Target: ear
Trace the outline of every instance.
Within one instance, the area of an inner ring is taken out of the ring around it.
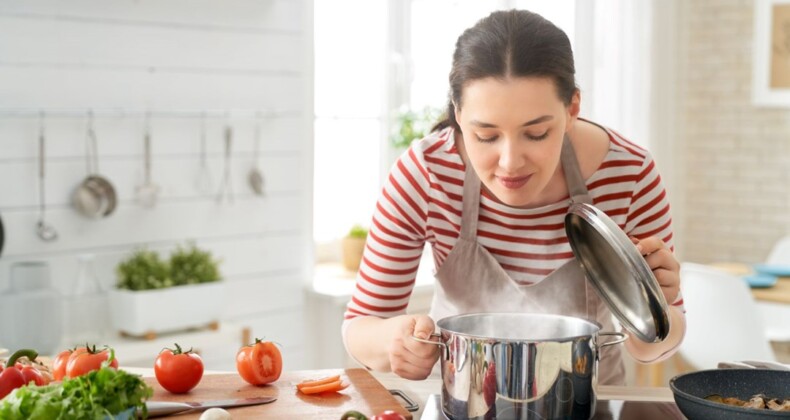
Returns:
[[[460,125],[459,120],[460,122],[460,110],[458,106],[455,102],[453,102],[453,106],[455,121]]]
[[[576,89],[571,99],[570,103],[567,107],[568,117],[566,127],[566,132],[568,132],[578,118],[580,111],[580,90]]]

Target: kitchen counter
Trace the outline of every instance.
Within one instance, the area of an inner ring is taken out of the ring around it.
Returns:
[[[373,372],[373,376],[388,389],[395,389],[403,391],[419,405],[419,410],[413,414],[415,419],[421,419],[431,395],[441,394],[441,378],[431,378],[421,381],[413,381],[404,379],[390,373]],[[649,387],[611,386],[598,386],[598,400],[613,400],[624,401],[674,403],[673,395],[669,387]]]
[[[434,377],[420,381],[407,380],[390,373],[373,372],[373,377],[380,382],[389,390],[401,390],[410,398],[419,405],[419,410],[413,413],[414,419],[421,419],[424,413],[426,420],[434,419],[438,408],[436,395],[441,393],[441,379]],[[612,401],[613,405],[622,404],[623,401],[632,402],[673,403],[673,397],[670,389],[665,387],[656,388],[609,386],[598,386],[598,401]],[[153,368],[135,368],[131,367],[124,370],[147,377],[153,377]],[[206,371],[205,375],[228,373],[235,372],[226,372]],[[639,417],[640,420],[649,420],[651,417]],[[405,405],[404,401],[400,402]]]

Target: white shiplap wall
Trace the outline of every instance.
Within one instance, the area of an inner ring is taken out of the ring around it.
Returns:
[[[311,268],[312,100],[312,4],[311,0],[148,0],[77,1],[36,0],[0,2],[0,211],[6,230],[6,242],[0,261],[0,292],[7,288],[10,265],[19,261],[42,260],[50,263],[54,285],[64,290],[74,284],[78,254],[96,254],[96,271],[102,282],[113,283],[116,263],[142,245],[166,253],[189,238],[222,260],[221,270],[228,283],[231,295],[225,318],[253,328],[253,334],[280,342],[287,352],[286,369],[300,368],[306,364],[303,293]],[[114,183],[121,201],[115,213],[103,220],[84,219],[70,205],[71,192],[85,176],[86,110],[94,110],[100,160],[99,172]],[[195,187],[200,159],[202,111],[207,111],[206,132],[209,165],[217,192],[223,169],[223,126],[233,126],[232,182],[236,201],[218,204],[214,194],[203,194]],[[34,234],[38,213],[37,155],[39,122],[35,114],[40,109],[47,111],[47,218],[61,237],[51,244],[42,241]],[[156,207],[144,208],[135,201],[135,189],[143,179],[144,112],[151,112],[153,181],[162,187]],[[255,111],[262,111],[260,165],[266,181],[265,197],[254,196],[246,180],[253,163]]]

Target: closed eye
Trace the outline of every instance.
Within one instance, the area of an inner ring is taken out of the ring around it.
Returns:
[[[531,140],[538,141],[543,140],[547,138],[549,133],[549,130],[538,136],[533,136],[527,133],[526,136],[527,138]]]
[[[483,143],[490,143],[496,140],[497,140],[498,136],[484,137],[480,137],[479,135],[475,134],[475,136],[477,139],[479,141]]]

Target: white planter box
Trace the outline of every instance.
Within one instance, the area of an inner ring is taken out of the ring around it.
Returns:
[[[110,291],[110,303],[112,323],[113,328],[125,334],[139,336],[176,331],[194,327],[202,327],[219,321],[224,310],[225,300],[225,281],[216,282],[194,285],[179,286],[162,289],[139,291],[133,291],[117,289]]]

